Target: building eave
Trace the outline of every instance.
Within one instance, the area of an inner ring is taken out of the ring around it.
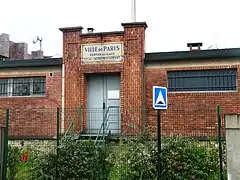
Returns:
[[[230,48],[228,49],[213,49],[209,50],[191,51],[186,51],[166,52],[162,52],[146,53],[145,56],[145,62],[153,61],[155,62],[159,61],[176,60],[197,60],[201,59],[203,60],[214,59],[233,58],[240,58],[240,48]]]
[[[27,67],[36,67],[53,66],[61,66],[62,64],[62,58],[50,58],[46,59],[46,58],[44,59],[34,59],[18,60],[4,60],[0,61],[0,68],[10,68]]]

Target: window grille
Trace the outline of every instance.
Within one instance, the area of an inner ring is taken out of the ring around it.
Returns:
[[[217,70],[205,70],[173,71],[169,71],[168,74],[168,91],[172,92],[183,91],[236,91],[237,89],[237,69],[219,69]]]
[[[0,79],[0,96],[23,96],[32,96],[45,95],[46,87],[46,78],[44,77],[29,77],[25,78],[16,78]]]

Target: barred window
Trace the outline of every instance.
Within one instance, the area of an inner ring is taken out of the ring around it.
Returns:
[[[29,78],[15,78],[17,79],[13,79],[13,94],[11,95],[16,96],[30,96],[30,89],[32,77],[31,79]]]
[[[8,94],[8,80],[6,79],[0,79],[0,96],[7,96]]]
[[[172,92],[183,91],[233,91],[237,90],[237,69],[218,69],[216,70],[200,70],[178,71],[172,71],[168,72],[168,91]]]
[[[25,78],[16,78],[0,79],[0,96],[10,96],[8,97],[15,96],[30,96],[45,95],[46,85],[46,81],[45,77],[29,77]]]
[[[45,84],[46,86],[45,78],[38,77],[40,78],[34,78],[33,81],[33,95],[45,95],[45,88],[46,90]]]

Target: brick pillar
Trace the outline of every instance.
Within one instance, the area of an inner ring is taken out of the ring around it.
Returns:
[[[64,123],[65,131],[69,126],[74,117],[77,110],[80,106],[80,85],[81,87],[80,81],[81,83],[80,74],[80,48],[81,40],[80,36],[82,32],[83,27],[79,26],[81,27],[74,27],[60,28],[59,30],[63,32],[63,56],[64,80],[64,87],[65,85],[64,92]]]
[[[122,87],[122,97],[121,101],[122,111],[122,129],[125,134],[137,134],[141,132],[143,113],[142,111],[144,107],[143,90],[144,86],[143,85],[143,62],[145,53],[144,49],[145,43],[145,29],[147,28],[147,24],[144,22],[137,22],[133,23],[121,23],[124,28],[125,57],[124,60],[124,69],[122,73],[123,82]]]

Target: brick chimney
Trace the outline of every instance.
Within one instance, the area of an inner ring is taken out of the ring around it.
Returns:
[[[190,51],[200,51],[202,46],[202,43],[198,42],[199,43],[187,43],[187,47],[191,48],[190,49]]]

